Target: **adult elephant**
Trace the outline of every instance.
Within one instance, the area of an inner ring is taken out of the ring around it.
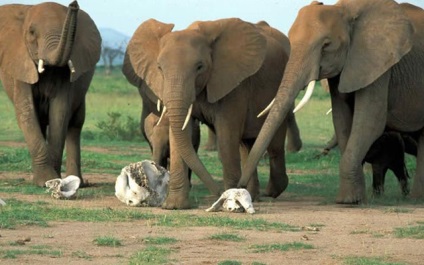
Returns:
[[[325,5],[315,2],[301,9],[288,34],[292,48],[283,79],[273,105],[248,159],[238,186],[245,187],[261,156],[273,136],[289,111],[298,93],[311,81],[328,78],[331,93],[333,121],[342,156],[339,169],[340,183],[339,192],[336,199],[337,203],[358,203],[366,200],[364,175],[361,164],[370,146],[383,132],[386,126],[393,131],[406,132],[418,131],[420,135],[418,145],[417,169],[411,192],[412,197],[424,197],[424,143],[422,136],[424,121],[424,74],[424,12],[421,8],[408,4],[400,4],[390,0],[341,0],[334,5]]]
[[[4,5],[0,7],[0,76],[7,94],[13,103],[18,124],[24,135],[32,160],[33,181],[36,185],[43,186],[48,179],[60,178],[63,149],[66,141],[66,174],[79,176],[82,180],[80,156],[80,135],[85,116],[85,96],[92,78],[96,64],[100,56],[101,38],[96,26],[88,14],[80,10],[76,0],[67,7],[54,3],[44,3],[37,5]]]
[[[241,163],[258,133],[265,118],[256,118],[258,114],[275,95],[279,85],[288,55],[289,45],[287,37],[263,22],[256,25],[234,18],[203,22],[196,22],[186,29],[172,32],[173,24],[167,24],[151,19],[141,24],[134,34],[128,45],[127,52],[135,72],[162,102],[169,118],[171,130],[170,140],[171,144],[171,174],[168,197],[162,207],[168,209],[190,207],[188,198],[189,184],[181,165],[185,162],[202,180],[212,192],[219,195],[221,190],[203,165],[192,146],[190,132],[186,127],[190,124],[191,115],[212,128],[216,134],[219,157],[223,165],[224,185],[226,189],[236,187],[241,174]],[[287,176],[285,171],[284,146],[286,131],[286,123],[279,126],[277,135],[273,138],[268,150],[271,161],[271,176],[266,192],[271,195],[279,192],[274,187],[284,186],[287,181]],[[254,172],[255,178],[248,184],[255,196],[259,191],[256,172]],[[241,144],[242,152],[238,151]]]

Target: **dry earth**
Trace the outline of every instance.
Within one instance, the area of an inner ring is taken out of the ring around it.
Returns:
[[[43,245],[62,252],[61,257],[53,257],[38,255],[18,255],[16,259],[5,259],[0,257],[0,264],[128,264],[129,258],[146,246],[145,241],[146,237],[171,237],[177,239],[177,243],[159,246],[171,248],[172,252],[169,258],[171,264],[217,264],[222,261],[229,260],[239,261],[243,264],[251,264],[255,262],[266,264],[344,264],[346,257],[377,257],[392,262],[403,264],[423,264],[424,252],[424,241],[419,239],[397,238],[394,234],[394,228],[412,226],[424,221],[424,207],[414,205],[401,207],[402,211],[397,211],[393,208],[383,207],[348,207],[334,204],[323,205],[315,198],[305,198],[298,200],[288,199],[283,195],[275,200],[254,203],[257,213],[253,215],[243,214],[234,214],[222,212],[208,213],[204,211],[209,205],[202,205],[197,209],[182,211],[195,216],[225,216],[233,218],[258,218],[273,222],[280,222],[299,227],[310,226],[318,226],[320,231],[309,231],[305,230],[296,232],[278,231],[237,230],[232,228],[214,227],[168,227],[152,225],[148,220],[123,222],[49,222],[49,227],[21,226],[11,230],[0,229],[0,248],[4,250],[9,249],[26,249],[36,245]],[[0,198],[6,201],[11,198],[29,201],[45,201],[65,207],[104,208],[121,209],[126,207],[112,195],[98,199],[94,198],[69,201],[54,200],[47,195],[22,195],[6,193],[0,193]],[[283,244],[292,242],[300,242],[313,245],[312,249],[255,253],[251,247],[255,244]],[[96,246],[92,240],[100,236],[112,236],[121,240],[123,246],[115,247]],[[247,239],[241,242],[219,241],[210,239],[211,235],[225,232],[237,234]],[[91,183],[110,182],[112,186],[115,176],[90,174],[85,176]],[[138,210],[156,214],[171,214],[171,212],[157,208],[138,208]],[[0,178],[23,177],[13,173],[0,173]],[[30,239],[25,245],[13,246],[10,242],[16,242],[25,238]]]

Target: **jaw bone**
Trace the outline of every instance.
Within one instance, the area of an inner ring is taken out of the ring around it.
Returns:
[[[48,189],[47,192],[51,192],[51,196],[54,198],[59,199],[67,199],[74,198],[76,194],[81,182],[79,177],[73,175],[69,175],[69,176],[63,179],[59,178],[50,180],[45,183],[45,185]]]

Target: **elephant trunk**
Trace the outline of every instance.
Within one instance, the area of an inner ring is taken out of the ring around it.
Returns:
[[[77,1],[73,1],[68,7],[67,15],[62,29],[61,36],[59,43],[52,57],[53,57],[49,63],[52,65],[60,66],[64,66],[68,63],[72,49],[75,38],[76,31],[77,25],[77,19],[79,7]]]
[[[290,57],[285,69],[284,75],[273,104],[257,138],[250,152],[247,160],[243,167],[242,174],[238,184],[238,188],[246,188],[248,183],[265,151],[279,127],[281,126],[289,111],[292,111],[293,104],[298,94],[309,82],[318,78],[318,69],[317,64],[311,64],[307,65],[306,62],[311,63],[311,56],[303,47],[293,47]]]
[[[209,190],[216,195],[220,195],[221,190],[207,170],[199,158],[193,146],[192,139],[189,128],[183,128],[187,117],[189,107],[186,99],[181,99],[181,96],[170,95],[170,99],[166,104],[168,112],[167,113],[169,120],[172,133],[175,139],[176,147],[180,156],[191,170],[201,179]],[[175,92],[175,89],[171,90]]]

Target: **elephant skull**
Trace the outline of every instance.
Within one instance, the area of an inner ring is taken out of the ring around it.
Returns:
[[[220,197],[210,208],[206,209],[207,212],[213,212],[218,211],[222,206],[225,211],[234,212],[246,212],[251,214],[255,213],[252,202],[251,195],[246,189],[241,189],[233,188],[225,191]]]
[[[72,175],[70,175],[63,179],[59,178],[58,178],[50,180],[45,183],[45,185],[48,189],[47,192],[51,192],[51,196],[54,198],[59,199],[69,199],[74,198],[79,187],[81,182],[79,177]]]
[[[115,196],[121,201],[129,206],[149,206],[151,207],[160,206],[166,198],[169,180],[169,172],[164,168],[149,160],[143,160],[143,161],[131,164],[123,168],[120,175],[117,178],[115,185]]]

